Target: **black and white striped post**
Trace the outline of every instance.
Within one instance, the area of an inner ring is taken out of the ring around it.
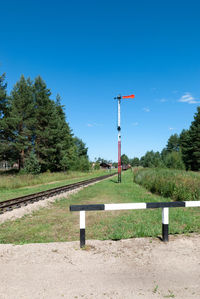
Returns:
[[[147,209],[162,208],[162,238],[164,242],[168,242],[169,220],[169,208],[178,207],[200,207],[200,201],[185,201],[183,202],[162,202],[140,203],[134,203],[112,204],[104,204],[82,205],[71,205],[70,207],[70,211],[79,211],[80,213],[80,246],[81,248],[85,246],[85,211],[94,211],[107,210],[105,211],[112,210],[130,210]]]
[[[169,218],[169,208],[162,208],[162,238],[164,242],[167,242],[168,240],[168,234]]]
[[[85,211],[80,211],[80,246],[81,248],[85,246]]]

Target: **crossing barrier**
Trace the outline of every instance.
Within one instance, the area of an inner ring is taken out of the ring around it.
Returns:
[[[162,208],[162,240],[167,243],[168,239],[169,215],[169,208],[177,207],[200,207],[200,201],[184,201],[182,202],[159,202],[143,203],[139,203],[105,204],[100,204],[78,205],[71,205],[70,207],[70,211],[79,211],[80,213],[80,246],[81,248],[85,246],[85,212],[88,211],[100,211],[106,210],[104,211],[123,210],[130,210],[147,209]]]

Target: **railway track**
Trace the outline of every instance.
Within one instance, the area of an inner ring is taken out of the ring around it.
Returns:
[[[2,214],[8,211],[10,211],[14,209],[19,208],[38,201],[41,200],[69,191],[88,185],[94,182],[97,182],[110,177],[116,175],[116,173],[112,174],[111,174],[98,177],[87,180],[82,181],[75,183],[56,188],[50,189],[46,191],[39,192],[25,196],[19,197],[1,202],[0,203],[0,214]]]

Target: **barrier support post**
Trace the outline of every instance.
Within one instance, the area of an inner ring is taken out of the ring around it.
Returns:
[[[168,234],[169,218],[169,208],[162,208],[162,238],[164,242],[168,242]]]
[[[85,211],[80,211],[80,246],[81,248],[85,246]]]

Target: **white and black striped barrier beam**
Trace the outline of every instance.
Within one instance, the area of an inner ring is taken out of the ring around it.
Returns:
[[[186,201],[182,202],[163,202],[141,203],[134,203],[112,204],[100,204],[78,205],[71,205],[70,207],[70,211],[79,211],[80,213],[80,247],[84,247],[85,245],[85,211],[96,211],[103,210],[107,211],[112,210],[128,210],[147,209],[162,208],[162,238],[164,242],[168,241],[168,237],[169,215],[169,208],[176,207],[200,207],[200,201]]]

